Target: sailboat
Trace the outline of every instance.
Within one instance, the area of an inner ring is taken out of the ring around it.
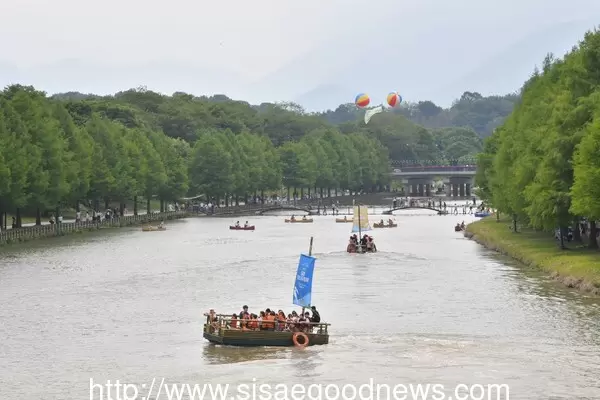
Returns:
[[[216,314],[212,309],[210,313],[205,313],[206,319],[204,326],[203,337],[213,344],[236,346],[292,346],[301,347],[329,344],[328,328],[331,324],[320,322],[307,324],[300,330],[298,324],[281,324],[277,322],[274,329],[255,329],[244,321],[232,316],[236,314]],[[311,308],[313,275],[316,259],[312,255],[313,238],[311,236],[309,251],[309,255],[301,254],[297,269],[295,282],[293,290],[293,304],[302,307],[302,312],[306,308]]]
[[[372,237],[368,237],[368,241],[366,245],[363,242],[361,245],[362,234],[363,232],[372,230],[368,217],[368,210],[367,206],[361,205],[355,205],[354,207],[353,222],[352,233],[358,233],[357,239],[357,243],[350,242],[347,247],[347,253],[357,253],[361,254],[378,251],[373,241]]]

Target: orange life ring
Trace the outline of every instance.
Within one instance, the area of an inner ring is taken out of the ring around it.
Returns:
[[[303,348],[309,345],[309,338],[305,333],[301,332],[295,332],[293,335],[292,339],[295,346]]]

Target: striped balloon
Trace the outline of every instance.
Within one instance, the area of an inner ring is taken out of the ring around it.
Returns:
[[[401,103],[402,99],[396,92],[391,92],[393,93],[389,93],[387,97],[387,104],[391,107],[395,107]]]
[[[355,99],[355,103],[357,107],[362,108],[367,107],[370,103],[370,99],[368,95],[364,93],[360,93],[362,94],[358,94]]]

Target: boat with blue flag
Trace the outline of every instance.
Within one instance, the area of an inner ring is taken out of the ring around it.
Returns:
[[[363,232],[372,230],[368,217],[368,210],[367,206],[361,205],[354,206],[352,234],[350,237],[347,247],[347,253],[357,253],[359,254],[374,253],[378,251],[372,236],[365,234],[363,236]]]
[[[301,254],[297,269],[293,291],[293,304],[303,308],[299,315],[294,311],[287,315],[281,310],[277,313],[268,309],[254,313],[250,312],[246,305],[241,313],[223,314],[218,314],[213,310],[204,314],[206,318],[203,333],[203,337],[214,344],[237,346],[291,346],[302,347],[328,344],[329,340],[328,329],[329,324],[321,322],[319,313],[312,303],[312,285],[316,258],[312,257],[312,249],[313,239],[311,236],[309,255]]]

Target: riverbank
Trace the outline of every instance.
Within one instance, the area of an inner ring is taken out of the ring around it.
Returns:
[[[465,232],[465,236],[490,249],[509,256],[527,265],[538,268],[548,273],[553,278],[568,286],[596,295],[600,295],[600,252],[588,249],[583,246],[574,246],[566,250],[560,250],[551,234],[526,229],[522,229],[519,233],[513,233],[510,228],[510,220],[502,220],[497,222],[495,216],[486,218],[468,225]]]
[[[176,211],[170,212],[135,215],[131,215],[98,222],[65,222],[58,224],[35,226],[25,227],[17,229],[11,229],[6,231],[0,232],[0,245],[20,243],[38,239],[44,239],[72,234],[79,234],[88,231],[95,231],[108,228],[117,228],[148,223],[184,218],[188,216],[187,211]]]

